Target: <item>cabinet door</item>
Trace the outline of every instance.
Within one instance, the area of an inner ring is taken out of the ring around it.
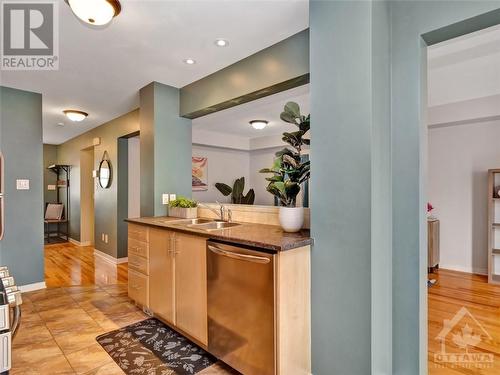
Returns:
[[[174,292],[174,262],[172,249],[173,233],[169,231],[158,229],[150,229],[149,236],[149,277],[150,283],[149,305],[154,314],[175,325]]]
[[[176,249],[175,260],[176,310],[176,325],[182,330],[205,345],[208,345],[207,318],[207,289],[206,266],[206,240],[201,237],[187,235],[176,233],[175,238]]]

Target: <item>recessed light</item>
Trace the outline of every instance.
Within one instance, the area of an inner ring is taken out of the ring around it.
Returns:
[[[251,126],[255,129],[260,130],[264,129],[268,124],[268,121],[264,120],[253,120],[249,122]]]
[[[223,39],[216,39],[216,41],[214,42],[216,46],[221,47],[225,47],[229,45],[227,44],[229,44],[227,40]]]
[[[60,122],[56,124],[58,125],[56,126],[62,126],[66,125],[62,122]]]
[[[81,20],[86,23],[93,25],[106,25],[121,12],[121,3],[117,0],[65,0],[70,7],[73,13]]]
[[[83,121],[87,116],[88,118],[88,113],[82,111],[76,110],[64,110],[63,113],[72,121],[78,122]]]
[[[191,58],[187,58],[187,59],[182,60],[185,61],[183,62],[189,65],[192,65],[196,63],[196,61],[195,60]]]

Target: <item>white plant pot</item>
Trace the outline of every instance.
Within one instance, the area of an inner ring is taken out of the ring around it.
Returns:
[[[286,232],[291,232],[289,233],[298,232],[302,228],[304,221],[304,211],[303,207],[279,207],[279,218],[282,229]]]

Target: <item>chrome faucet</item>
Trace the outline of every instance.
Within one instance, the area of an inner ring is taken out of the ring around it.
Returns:
[[[232,211],[219,202],[217,200],[216,202],[219,206],[218,210],[214,208],[202,203],[198,203],[198,205],[206,208],[218,215],[221,221],[225,221],[226,211],[227,213],[228,219],[227,221],[230,222],[232,221]]]

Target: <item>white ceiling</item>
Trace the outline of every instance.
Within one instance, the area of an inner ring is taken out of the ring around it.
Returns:
[[[279,135],[286,131],[296,131],[297,127],[291,124],[287,124],[280,119],[280,115],[285,105],[289,101],[293,101],[299,104],[301,109],[301,113],[305,115],[309,113],[310,109],[309,102],[309,84],[302,86],[259,99],[234,107],[202,117],[192,120],[193,132],[200,130],[235,135],[250,139],[261,137]],[[265,129],[259,130],[253,128],[248,122],[252,120],[265,120],[269,121],[268,125]]]
[[[181,87],[276,43],[308,27],[309,12],[308,0],[250,0],[232,1],[214,0],[180,1],[132,1],[122,0],[122,13],[105,28],[96,29],[79,22],[65,3],[61,0],[59,6],[60,51],[58,71],[1,71],[0,81],[2,85],[43,93],[43,113],[44,143],[59,144],[114,118],[138,107],[138,90],[153,80],[176,87]],[[62,115],[62,110],[67,108],[79,109],[90,113],[89,117],[81,123],[71,123]],[[216,38],[226,38],[229,42],[229,47],[218,48],[213,44]],[[182,60],[189,57],[197,61],[196,65],[185,65]],[[62,122],[66,125],[58,126]]]
[[[428,93],[428,103],[430,107],[439,106],[490,97],[500,94],[500,25],[457,38],[429,47],[428,54]]]

